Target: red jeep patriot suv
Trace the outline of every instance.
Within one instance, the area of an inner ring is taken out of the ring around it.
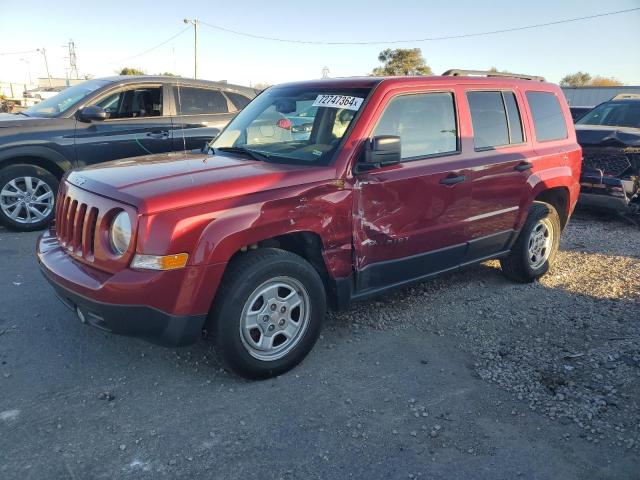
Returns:
[[[60,185],[55,224],[40,238],[37,253],[43,273],[66,304],[75,310],[81,321],[112,332],[142,337],[166,345],[186,345],[208,331],[225,366],[243,376],[257,378],[281,374],[302,361],[317,340],[327,307],[343,308],[353,301],[487,259],[499,258],[505,275],[519,282],[530,282],[546,273],[556,254],[562,228],[566,225],[578,197],[581,156],[568,107],[559,88],[533,76],[473,76],[464,71],[450,71],[442,76],[338,79],[293,83],[269,88],[250,103],[202,153],[173,153],[121,160],[71,172]]]

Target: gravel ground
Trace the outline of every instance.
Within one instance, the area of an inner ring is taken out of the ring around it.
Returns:
[[[398,478],[421,479],[442,478],[530,479],[640,478],[640,229],[615,218],[578,213],[564,233],[556,268],[539,283],[519,286],[502,278],[496,261],[389,294],[330,317],[318,345],[302,365],[281,378],[251,383],[222,372],[211,347],[204,342],[185,349],[165,349],[134,339],[110,335],[81,325],[56,299],[38,272],[32,252],[36,234],[13,234],[0,229],[1,272],[0,311],[0,479],[177,478],[263,479]]]
[[[444,336],[453,336],[461,342],[459,347],[475,356],[474,371],[482,379],[511,392],[531,410],[541,413],[565,425],[575,423],[581,429],[580,436],[590,442],[627,449],[637,455],[640,450],[640,229],[619,219],[578,212],[564,233],[555,268],[539,282],[529,285],[510,284],[501,276],[498,261],[487,262],[473,271],[460,272],[401,292],[390,302],[376,302],[382,310],[376,315],[371,315],[371,308],[364,304],[345,315],[336,315],[336,320],[351,319],[352,325],[363,324],[377,329],[414,328]]]

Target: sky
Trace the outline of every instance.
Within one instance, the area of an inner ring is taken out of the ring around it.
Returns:
[[[532,2],[459,0],[455,2],[404,0],[240,1],[236,2],[143,0],[92,2],[71,0],[41,1],[0,0],[0,81],[27,82],[29,68],[33,78],[47,76],[43,57],[40,53],[6,54],[46,48],[51,76],[64,77],[68,62],[67,41],[75,41],[78,69],[81,75],[110,76],[125,66],[140,68],[147,73],[171,72],[187,77],[193,77],[193,29],[183,23],[183,18],[195,18],[207,23],[258,35],[305,41],[337,42],[388,41],[464,34],[504,29],[640,7],[640,0],[581,1],[539,0]],[[470,38],[374,45],[313,45],[270,41],[240,36],[201,24],[199,31],[199,78],[249,85],[319,78],[326,66],[331,77],[365,75],[378,65],[377,55],[385,48],[420,48],[427,63],[437,74],[451,68],[486,69],[494,66],[502,70],[543,76],[556,83],[566,74],[580,71],[616,78],[629,85],[640,85],[640,10],[618,15],[507,33]],[[139,55],[183,30],[182,34],[151,52]]]

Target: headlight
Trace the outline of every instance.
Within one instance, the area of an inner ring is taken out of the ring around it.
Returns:
[[[122,211],[114,217],[111,223],[109,234],[110,243],[113,250],[117,255],[122,256],[128,249],[130,244],[132,232],[129,216],[126,212]]]

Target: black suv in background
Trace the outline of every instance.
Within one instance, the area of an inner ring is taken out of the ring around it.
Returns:
[[[622,213],[640,213],[640,95],[630,94],[622,94],[597,106],[581,117],[576,123],[575,127],[578,141],[583,149],[583,165],[581,179],[581,191],[579,203],[585,206],[599,207],[616,210]]]
[[[0,222],[12,229],[24,231],[41,229],[54,217],[54,204],[60,178],[69,169],[111,160],[143,155],[200,148],[218,134],[235,115],[257,95],[254,89],[235,85],[174,77],[148,76],[119,76],[90,80],[64,90],[59,94],[17,114],[0,114]]]

